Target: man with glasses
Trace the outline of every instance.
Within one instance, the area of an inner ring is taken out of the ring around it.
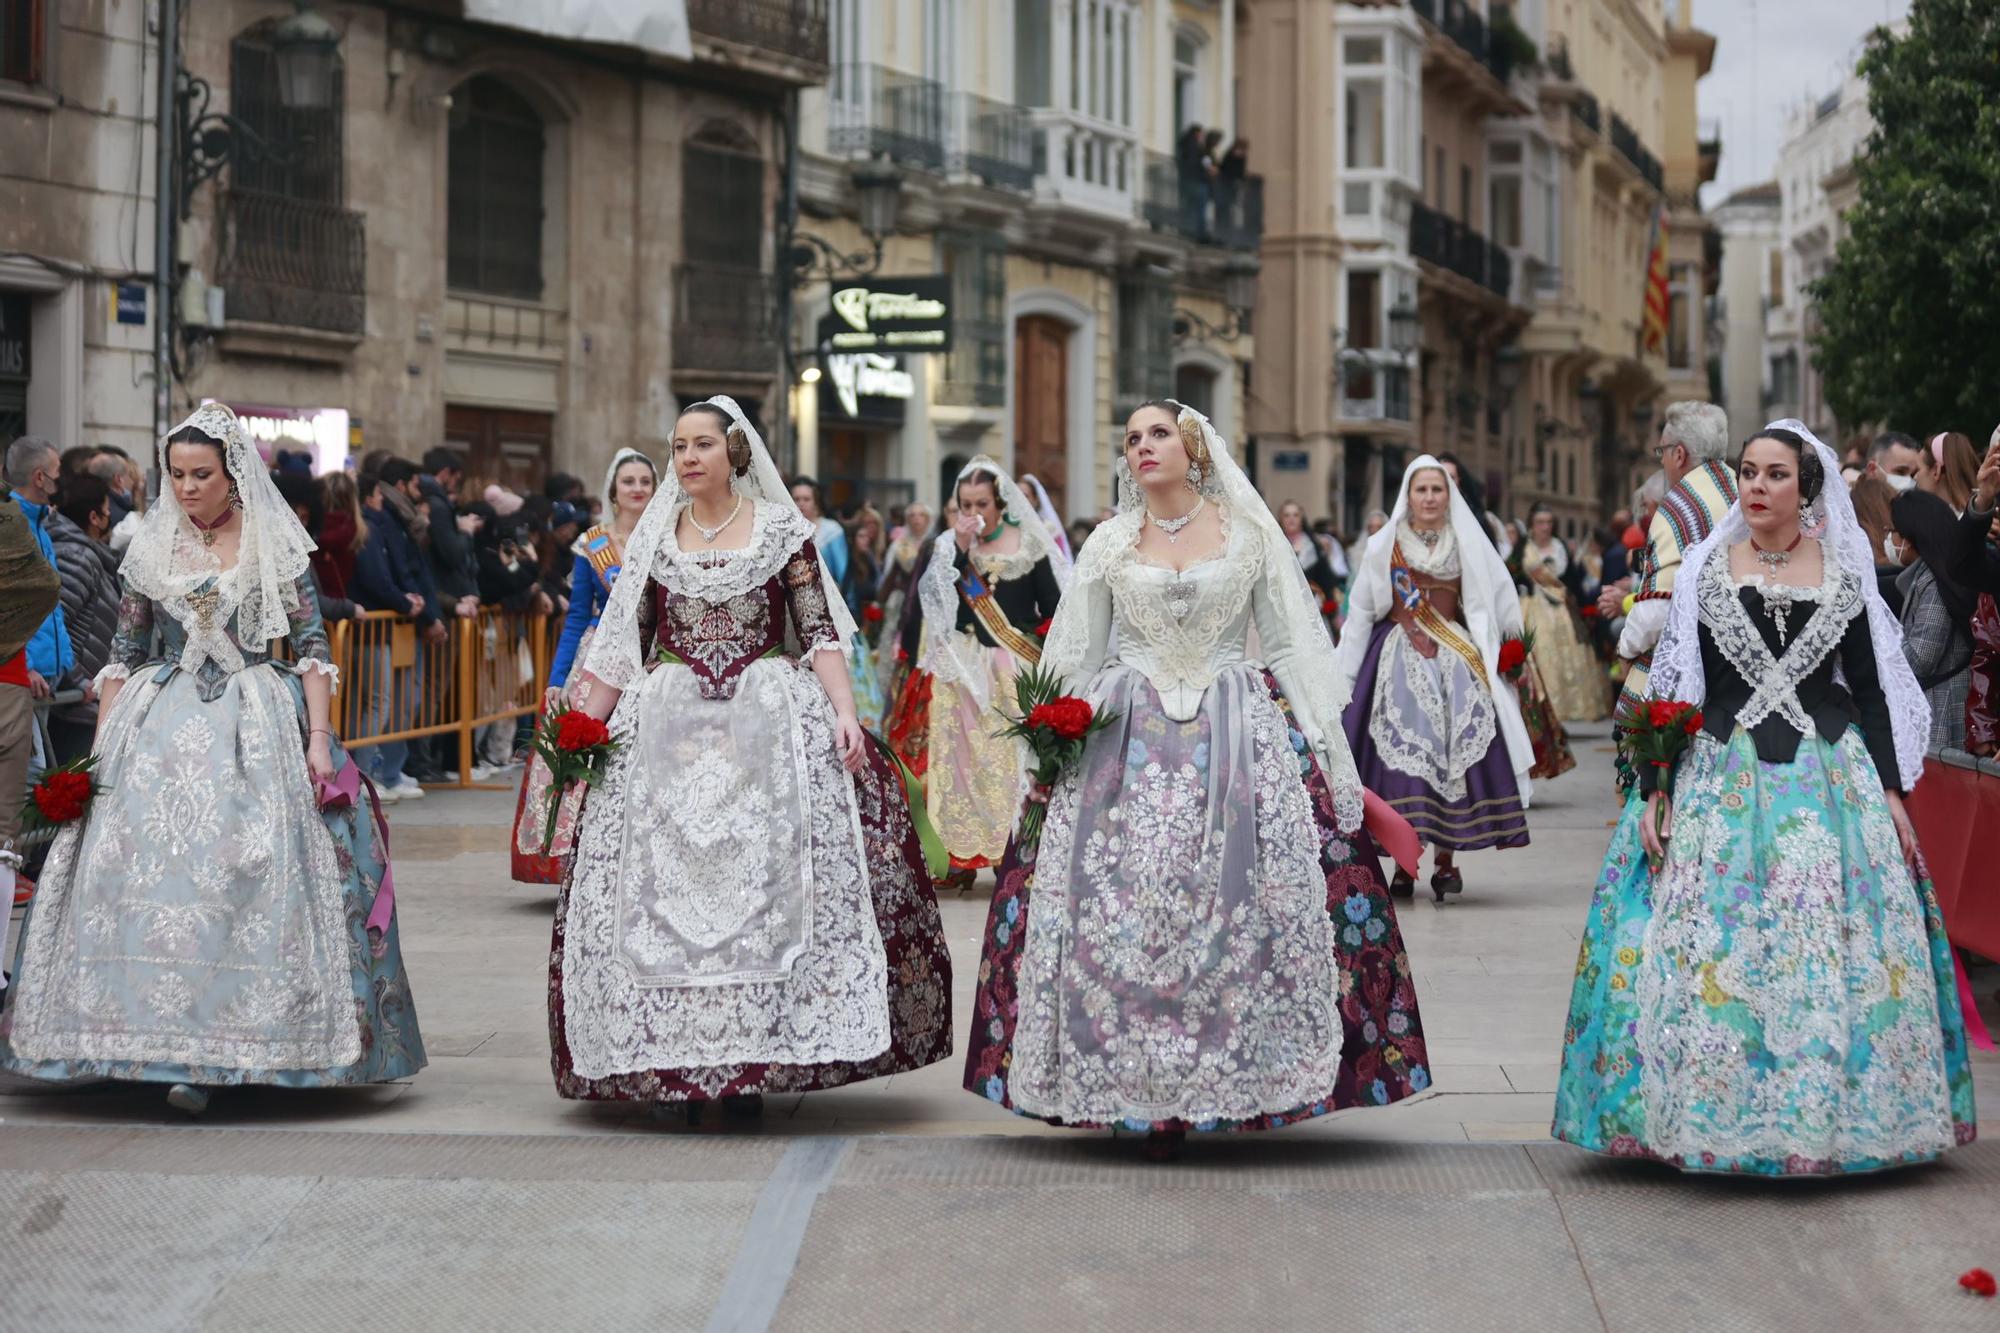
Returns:
[[[1672,403],[1666,410],[1660,440],[1651,451],[1668,481],[1668,490],[1651,521],[1640,575],[1618,644],[1618,656],[1630,663],[1615,715],[1622,724],[1647,698],[1651,656],[1666,622],[1675,577],[1686,550],[1707,536],[1736,500],[1736,482],[1728,461],[1730,443],[1727,414],[1716,404],[1691,400]]]

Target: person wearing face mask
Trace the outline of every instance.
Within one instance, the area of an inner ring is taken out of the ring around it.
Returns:
[[[1878,593],[1893,614],[1900,614],[1903,594],[1898,582],[1902,572],[1902,561],[1894,545],[1894,526],[1890,507],[1899,493],[1884,476],[1865,475],[1850,489],[1850,498],[1857,522],[1868,542],[1868,548],[1875,561],[1874,570]]]
[[[1067,1126],[1145,1129],[1149,1157],[1173,1157],[1187,1132],[1271,1129],[1351,1106],[1386,1106],[1425,1089],[1431,1080],[1414,982],[1365,819],[1366,798],[1339,726],[1330,636],[1290,541],[1204,415],[1173,400],[1150,400],[1131,413],[1117,465],[1119,508],[1087,541],[1046,643],[1041,665],[1106,720],[1043,795],[1044,824],[1013,839],[987,920],[964,1087],[1020,1114]]]
[[[1900,431],[1887,431],[1875,437],[1869,449],[1867,474],[1881,478],[1892,490],[1899,494],[1916,488],[1930,461],[1923,447],[1912,437]]]
[[[765,1092],[795,1094],[919,1069],[951,1053],[951,973],[925,853],[898,768],[858,724],[845,661],[858,629],[816,547],[817,527],[796,505],[756,431],[735,401],[719,396],[691,406],[675,422],[669,471],[624,548],[624,565],[570,689],[579,710],[607,723],[620,742],[582,808],[573,867],[558,894],[548,985],[553,1077],[561,1097],[684,1107],[689,1120],[759,1113]]]
[[[1500,675],[1498,661],[1502,641],[1522,635],[1522,611],[1511,573],[1441,463],[1427,454],[1408,465],[1390,522],[1369,541],[1357,576],[1336,660],[1336,691],[1347,699],[1343,722],[1361,780],[1410,823],[1437,855],[1431,885],[1438,902],[1464,888],[1456,852],[1528,845],[1526,811],[1536,759],[1514,685]],[[1390,891],[1397,896],[1411,896],[1415,877],[1399,869]]]
[[[226,406],[203,405],[158,444],[161,493],[119,567],[124,591],[109,657],[98,674],[97,790],[82,813],[58,831],[23,935],[0,1070],[56,1084],[105,1079],[168,1085],[167,1104],[192,1116],[207,1107],[213,1087],[255,1084],[312,1089],[409,1078],[426,1060],[400,947],[381,812],[332,731],[330,701],[336,677],[308,562],[313,543],[272,483],[246,428]],[[283,638],[292,660],[278,661],[270,647]]]
[[[1712,534],[1685,554],[1651,677],[1652,699],[1698,708],[1697,731],[1666,779],[1650,764],[1640,770],[1647,807],[1620,820],[1588,913],[1564,1038],[1553,1135],[1600,1154],[1656,1159],[1685,1171],[1775,1176],[1862,1174],[1931,1160],[1976,1135],[1973,1081],[1950,944],[1902,797],[1920,774],[1931,735],[1930,710],[1870,572],[1875,559],[1839,479],[1836,456],[1795,419],[1772,423],[1744,444],[1737,464],[1739,499]],[[1643,879],[1625,873],[1636,839],[1659,869]]]

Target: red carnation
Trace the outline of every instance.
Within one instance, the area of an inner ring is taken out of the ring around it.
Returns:
[[[1622,545],[1629,550],[1638,550],[1644,547],[1646,543],[1645,535],[1636,524],[1627,528],[1622,536]]]
[[[1595,619],[1600,617],[1600,608],[1594,603],[1589,603],[1579,607],[1579,612],[1585,619]]]
[[[1052,628],[1053,618],[1050,617],[1045,619],[1036,627],[1035,632],[1038,637],[1046,638]]]
[[[1327,597],[1320,603],[1320,613],[1324,616],[1332,616],[1336,614],[1337,608],[1335,600],[1331,597]]]
[[[865,605],[863,609],[863,617],[865,621],[872,624],[881,622],[884,617],[884,612],[879,604],[871,602]]]
[[[1504,675],[1511,675],[1522,668],[1525,663],[1527,655],[1526,647],[1520,639],[1507,639],[1501,644],[1497,661],[1498,670]]]
[[[571,710],[564,713],[560,721],[556,742],[560,749],[568,751],[586,750],[608,742],[610,738],[608,727],[602,722],[579,711]]]
[[[1030,727],[1046,727],[1061,739],[1067,741],[1080,739],[1089,731],[1094,715],[1091,706],[1086,702],[1072,696],[1060,696],[1048,702],[1035,706],[1028,715],[1027,722]]]
[[[1683,726],[1687,735],[1693,736],[1699,733],[1703,725],[1704,720],[1702,712],[1695,711],[1687,714],[1683,722]]]
[[[34,803],[44,819],[53,824],[69,822],[81,816],[93,792],[93,783],[87,773],[69,770],[51,772],[34,786],[32,794]]]
[[[1959,1276],[1958,1284],[1965,1290],[1985,1298],[1992,1298],[2000,1288],[1993,1274],[1982,1268],[1976,1267]]]

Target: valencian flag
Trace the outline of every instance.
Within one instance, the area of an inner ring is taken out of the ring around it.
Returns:
[[[1667,255],[1665,211],[1663,204],[1655,206],[1644,293],[1642,328],[1642,348],[1648,352],[1659,352],[1663,348],[1668,327],[1670,306],[1669,271]]]

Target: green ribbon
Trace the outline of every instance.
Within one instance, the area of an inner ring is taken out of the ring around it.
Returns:
[[[876,732],[864,730],[864,734],[893,765],[900,775],[910,819],[920,844],[926,864],[934,881],[943,877],[950,871],[949,856],[942,840],[929,819],[924,792],[920,781],[896,752]],[[663,647],[657,650],[657,660],[663,664],[686,664],[683,658]],[[773,646],[758,659],[786,656],[781,647]]]
[[[663,646],[656,650],[656,661],[661,664],[672,664],[687,665],[687,660]],[[786,655],[781,645],[774,645],[754,660],[763,660],[773,658],[782,658]]]

